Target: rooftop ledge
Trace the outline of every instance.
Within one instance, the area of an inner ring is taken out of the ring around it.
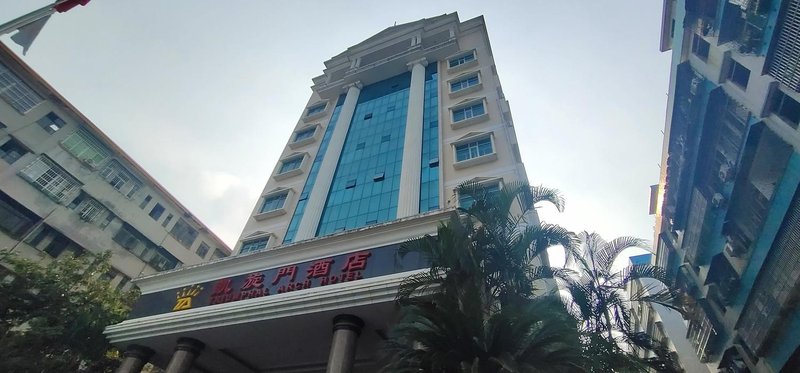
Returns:
[[[418,44],[400,53],[376,61],[363,66],[360,66],[347,70],[342,78],[338,80],[330,82],[324,82],[325,75],[312,79],[315,84],[311,88],[320,95],[320,97],[327,99],[336,96],[342,92],[342,88],[348,84],[359,81],[366,85],[374,83],[383,79],[387,76],[387,71],[399,74],[406,72],[407,68],[406,64],[424,57],[430,61],[438,61],[454,53],[458,52],[458,46],[455,38],[451,38],[446,41],[424,48]]]

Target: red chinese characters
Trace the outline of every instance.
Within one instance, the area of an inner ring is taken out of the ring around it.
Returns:
[[[221,279],[216,282],[212,290],[211,296],[217,296],[227,294],[231,292],[231,285],[232,281],[229,277],[224,279]]]
[[[294,282],[296,277],[297,271],[297,265],[291,265],[293,266],[288,266],[280,268],[272,282],[272,285],[275,285],[279,283],[283,277],[289,277],[289,282]]]
[[[331,265],[334,261],[333,259],[327,259],[323,260],[319,260],[311,264],[307,271],[307,275],[306,277],[310,279],[313,278],[325,277],[329,275],[330,271]]]
[[[342,272],[348,272],[361,271],[366,269],[367,263],[367,259],[371,256],[371,252],[360,252],[352,255],[348,257],[346,263],[342,269]]]
[[[244,285],[239,290],[244,291],[252,289],[259,289],[263,287],[264,275],[263,273],[251,273],[246,277]]]
[[[363,279],[363,275],[361,271],[365,270],[367,267],[368,259],[372,254],[369,252],[358,252],[347,257],[345,264],[341,269],[342,274],[338,275],[332,275],[328,277],[323,277],[321,281],[320,285],[326,285]]]
[[[212,304],[218,304],[265,296],[270,294],[269,289],[264,287],[264,274],[259,272],[249,274],[245,277],[244,282],[237,292],[232,290],[232,279],[229,278],[218,280],[213,287],[209,303]]]

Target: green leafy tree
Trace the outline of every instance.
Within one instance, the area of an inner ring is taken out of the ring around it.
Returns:
[[[663,372],[680,371],[679,366],[671,358],[666,348],[646,334],[633,330],[630,308],[632,303],[644,302],[662,305],[681,312],[676,292],[670,288],[671,284],[664,269],[650,264],[634,264],[616,272],[613,267],[615,261],[623,251],[635,247],[648,247],[644,240],[626,236],[606,241],[599,234],[583,232],[579,235],[580,245],[567,251],[568,265],[575,264],[578,271],[564,282],[574,315],[581,321],[587,368],[590,372],[640,372],[652,368]],[[650,279],[653,285],[645,286],[639,292],[628,294],[628,287],[633,280]],[[641,358],[629,352],[630,348],[655,352],[656,358]]]
[[[110,372],[118,363],[119,353],[111,347],[103,334],[104,327],[124,320],[138,295],[138,290],[123,292],[112,289],[104,275],[110,271],[110,253],[61,258],[46,265],[3,251],[0,255],[0,259],[10,272],[0,283],[0,372]]]
[[[447,222],[439,225],[436,236],[425,236],[409,241],[401,247],[399,254],[420,253],[431,265],[430,270],[408,277],[400,287],[397,299],[402,308],[402,318],[395,327],[387,344],[389,363],[385,370],[395,372],[571,372],[582,370],[580,335],[575,321],[558,297],[551,295],[537,295],[536,282],[542,279],[563,276],[563,271],[550,268],[540,257],[547,248],[557,244],[568,245],[574,244],[574,235],[559,226],[539,223],[531,213],[538,202],[549,202],[561,210],[564,202],[555,190],[518,183],[508,183],[501,191],[489,192],[478,184],[463,184],[458,189],[458,194],[471,196],[475,202],[468,208],[452,214]]]

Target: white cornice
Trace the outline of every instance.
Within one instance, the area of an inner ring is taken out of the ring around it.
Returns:
[[[394,42],[401,37],[410,36],[416,32],[423,30],[442,27],[452,23],[458,25],[459,21],[457,13],[451,13],[439,16],[390,27],[357,44],[350,47],[345,51],[325,62],[326,70],[343,64],[342,60],[348,60],[351,56],[363,54],[380,48],[385,45],[390,44]]]
[[[378,303],[392,302],[395,298],[399,284],[410,275],[421,271],[417,270],[353,282],[349,282],[241,301],[210,306],[178,312],[174,312],[129,320],[107,327],[104,332],[112,344],[125,343],[156,336],[183,333],[199,330],[254,322],[285,317]]]
[[[216,261],[156,274],[134,280],[135,284],[142,290],[143,294],[147,294],[213,280],[296,263],[377,247],[404,242],[410,238],[435,233],[439,222],[445,220],[453,209],[444,209],[393,221],[378,225],[340,233],[319,238],[315,238],[258,252],[225,258]]]

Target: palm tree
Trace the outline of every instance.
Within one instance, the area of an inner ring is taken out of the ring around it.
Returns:
[[[576,275],[564,282],[568,293],[574,316],[580,320],[587,357],[591,357],[590,371],[642,371],[650,366],[667,372],[675,362],[670,362],[665,349],[643,333],[638,333],[633,330],[630,310],[630,304],[634,302],[646,302],[662,305],[681,312],[676,294],[671,288],[671,283],[664,269],[650,264],[637,264],[628,266],[620,271],[615,271],[613,267],[615,261],[624,250],[634,247],[647,247],[647,243],[641,239],[624,236],[606,242],[598,233],[582,232],[579,237],[581,243],[576,249],[567,251],[568,265],[575,263],[577,267]],[[655,352],[659,358],[642,359],[623,350],[621,346],[627,346]],[[626,291],[631,282],[638,279],[654,279],[654,285],[644,287],[641,291],[631,294]]]
[[[540,187],[531,187],[523,183],[508,183],[502,190],[490,193],[479,184],[467,183],[457,187],[457,193],[472,197],[474,204],[453,213],[447,222],[440,225],[435,236],[425,236],[411,240],[401,247],[399,254],[419,253],[431,263],[430,270],[408,277],[401,286],[397,298],[403,310],[402,320],[395,327],[387,347],[390,357],[386,370],[394,372],[564,372],[581,371],[581,347],[577,323],[557,296],[535,296],[535,280],[566,276],[565,271],[549,268],[539,259],[548,247],[558,244],[571,246],[575,243],[575,236],[559,226],[539,223],[531,213],[538,202],[549,202],[562,211],[563,200],[556,190]]]

